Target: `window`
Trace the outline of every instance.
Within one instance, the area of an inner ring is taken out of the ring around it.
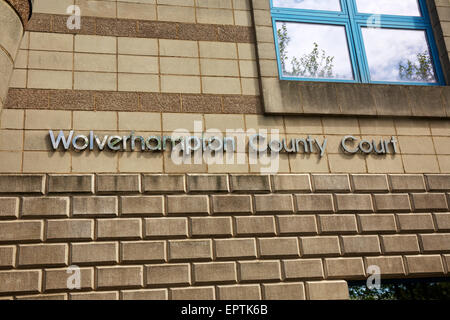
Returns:
[[[271,0],[271,10],[276,42],[277,55],[280,78],[286,80],[330,81],[343,82],[378,83],[431,85],[443,85],[444,82],[431,25],[428,16],[425,0]]]

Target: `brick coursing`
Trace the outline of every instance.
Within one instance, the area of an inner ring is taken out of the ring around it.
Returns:
[[[348,298],[346,280],[364,280],[368,265],[379,265],[384,278],[447,277],[449,268],[450,238],[449,175],[379,175],[157,175],[110,175],[0,175],[0,298],[81,299],[294,299]],[[67,290],[67,268],[71,265],[80,266],[81,290]],[[167,184],[161,189],[160,181]]]

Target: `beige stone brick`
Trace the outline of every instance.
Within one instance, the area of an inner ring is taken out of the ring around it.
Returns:
[[[2,168],[2,172],[5,173],[17,173],[22,172],[22,152],[0,152],[1,157],[0,158],[0,165]]]
[[[351,177],[353,185],[353,189],[357,192],[388,192],[389,189],[387,177],[386,175],[352,175]]]
[[[339,239],[338,237],[326,236],[322,236],[318,237],[301,237],[300,240],[301,251],[302,257],[315,256],[339,256],[341,252],[340,250]]]
[[[274,217],[270,216],[263,216],[259,217],[236,217],[235,220],[236,225],[235,228],[237,235],[241,236],[258,235],[275,235],[275,224]]]
[[[297,205],[297,211],[301,213],[314,212],[334,212],[333,199],[331,194],[302,194],[300,195],[296,195],[295,197]]]
[[[73,70],[73,54],[68,52],[42,51],[30,51],[28,57],[28,68],[37,69],[65,70]]]
[[[321,259],[301,259],[297,260],[283,260],[283,267],[286,279],[290,280],[313,279],[324,279],[324,274],[323,267]]]
[[[228,177],[225,175],[187,175],[187,187],[189,192],[204,192],[208,193],[217,192],[228,192]]]
[[[343,278],[348,279],[361,279],[365,277],[364,265],[362,259],[363,258],[332,258],[328,259],[325,259],[325,263],[327,271],[328,279],[341,279]]]
[[[89,152],[84,152],[82,153],[76,153],[72,155],[72,173],[91,173],[114,172],[118,172],[118,163],[117,154],[113,153]]]
[[[375,214],[377,215],[369,214],[359,215],[358,216],[360,222],[361,230],[364,233],[389,233],[396,232],[397,228],[396,229],[395,215],[391,214]]]
[[[396,192],[419,191],[425,191],[425,183],[423,175],[389,175],[392,191]]]
[[[67,268],[63,268],[61,269],[45,269],[45,280],[44,287],[45,291],[62,290],[67,290],[67,286],[68,278],[74,273]],[[80,268],[80,289],[94,289],[94,268]]]
[[[215,42],[201,41],[199,43],[200,53],[200,57],[205,58],[233,59],[237,59],[237,54],[236,43]]]
[[[417,236],[415,235],[381,235],[382,246],[383,252],[387,254],[415,253],[419,253],[420,251]]]
[[[259,285],[231,285],[229,286],[218,286],[218,292],[220,300],[261,300],[261,291]]]
[[[408,270],[408,274],[413,275],[420,275],[439,274],[443,274],[444,272],[441,256],[439,255],[431,255],[427,256],[421,255],[423,256],[405,256],[407,266]]]
[[[299,247],[297,238],[262,238],[258,240],[260,256],[263,258],[267,258],[272,257],[272,258],[279,257],[299,257]]]
[[[121,261],[126,263],[149,262],[164,262],[166,258],[166,246],[164,241],[137,241],[133,242],[121,242]]]
[[[66,153],[62,152],[23,152],[23,172],[30,173],[40,173],[44,172],[53,173],[66,173],[70,171],[70,157]]]
[[[126,196],[121,198],[121,214],[124,215],[147,216],[159,216],[163,215],[164,211],[164,198],[161,196]]]
[[[27,241],[40,242],[43,238],[43,221],[6,221],[4,222],[0,222],[0,242],[8,242],[15,241],[13,242],[22,241]]]
[[[285,235],[314,235],[318,233],[317,225],[315,216],[311,215],[306,215],[304,216],[278,216],[277,219],[278,227],[280,234]]]
[[[14,246],[3,246],[5,247],[0,247],[0,267],[3,268],[13,268],[15,265],[16,251],[16,247]]]
[[[419,214],[401,214],[397,215],[398,223],[399,223],[399,227],[401,231],[410,232],[418,231],[427,232],[434,231],[434,225],[433,220],[431,214]]]
[[[117,216],[118,212],[118,199],[115,197],[110,197],[105,196],[101,197],[73,197],[73,215],[81,217],[94,216]]]
[[[4,109],[6,110],[2,110],[0,127],[3,129],[23,129],[24,125],[24,115],[25,111],[24,110]]]
[[[141,172],[150,173],[158,173],[163,171],[163,155],[161,154],[144,153],[130,152],[124,152],[119,154],[118,159],[119,163],[118,167],[120,172],[127,173],[143,173]]]
[[[252,200],[251,196],[245,195],[212,195],[212,205],[214,214],[252,214]]]
[[[372,236],[343,236],[342,238],[343,250],[345,255],[364,255],[377,254],[381,254],[380,244],[379,241],[378,236],[374,235]]]
[[[247,262],[239,262],[240,278],[241,282],[249,282],[275,280],[281,280],[281,270],[279,261],[249,261]]]
[[[48,189],[49,193],[94,193],[94,175],[48,175]]]
[[[85,292],[81,293],[71,293],[70,296],[70,300],[91,300],[95,301],[110,300],[118,300],[119,296],[118,292]]]
[[[198,45],[196,41],[177,40],[163,39],[159,39],[159,54],[162,56],[173,56],[194,57],[198,57],[199,55]]]
[[[17,218],[19,213],[19,198],[16,198],[8,197],[6,198],[0,198],[0,218]]]
[[[264,292],[265,299],[270,300],[306,300],[305,288],[303,283],[287,283],[283,284],[263,284]]]
[[[48,110],[44,111],[40,110],[26,110],[25,115],[25,129],[50,129],[55,131],[61,129],[71,129],[72,125],[71,124],[72,119],[71,116],[71,112],[67,111]]]
[[[172,300],[214,300],[215,298],[215,292],[214,287],[192,287],[188,288],[176,288],[170,289]]]
[[[46,33],[36,32],[30,32],[30,50],[39,50],[62,51],[67,51],[71,52],[73,49],[73,40],[74,36],[69,34]]]
[[[79,219],[75,220],[47,220],[46,237],[47,240],[70,240],[75,241],[90,240],[94,240],[94,221],[85,219]]]
[[[389,257],[369,257],[365,258],[366,267],[373,266],[379,266],[382,276],[391,276],[396,277],[405,275],[405,268],[403,262],[402,256],[391,256]]]
[[[223,237],[232,236],[232,221],[231,217],[212,217],[210,218],[191,218],[191,232],[192,236],[197,237],[205,237],[210,236]]]
[[[348,286],[346,281],[323,281],[319,282],[306,282],[306,286],[308,294],[308,298],[311,300],[348,300],[349,298]]]
[[[117,91],[117,74],[113,73],[85,72],[74,72],[74,81],[73,86],[75,90],[88,90],[111,91]]]
[[[26,217],[52,217],[57,216],[64,217],[68,217],[69,213],[69,197],[50,197],[42,198],[28,197],[23,199],[21,216]]]
[[[160,219],[153,218],[149,219],[145,219],[145,238],[161,238],[165,237],[176,238],[186,238],[188,235],[188,224],[186,218],[166,218]]]
[[[388,211],[407,212],[411,210],[411,206],[408,194],[383,194],[378,195],[374,195],[374,200],[375,206],[377,211]]]
[[[215,251],[215,255],[217,259],[243,259],[256,258],[257,255],[256,250],[256,243],[255,239],[214,239]]]
[[[49,266],[59,266],[68,264],[68,244],[33,244],[31,245],[20,245],[19,247],[18,264],[21,266],[38,266],[42,265]]]
[[[76,34],[75,37],[75,41],[74,43],[76,52],[88,52],[110,54],[116,54],[116,37],[103,36],[91,35],[86,35]]]
[[[313,174],[312,177],[313,186],[315,191],[322,192],[333,191],[342,192],[346,192],[350,191],[350,184],[348,175],[321,175]]]
[[[27,84],[28,88],[43,89],[72,89],[72,71],[62,71],[40,70],[29,70],[28,73]]]
[[[42,272],[39,270],[31,270],[21,271],[15,270],[13,271],[0,271],[0,292],[3,293],[36,293],[41,291],[41,276]]]
[[[292,213],[294,212],[292,196],[290,195],[255,195],[255,209],[258,214],[264,213]]]
[[[71,249],[71,262],[75,264],[84,265],[93,265],[101,263],[104,264],[111,264],[119,262],[118,255],[118,244],[114,242],[102,242],[100,243],[76,243],[72,244]]]
[[[166,289],[148,289],[144,290],[140,289],[141,290],[128,290],[122,291],[122,299],[125,300],[168,300],[168,290]]]
[[[133,92],[160,92],[159,83],[159,76],[157,75],[142,74],[130,73],[119,73],[118,76],[118,91]]]
[[[211,263],[193,263],[194,278],[193,279],[195,284],[210,283],[237,283],[237,277],[236,266],[234,262],[215,262]]]
[[[189,264],[166,264],[162,265],[152,265],[146,266],[146,284],[150,286],[171,285],[189,285],[191,280],[190,268]]]
[[[336,194],[336,200],[337,210],[341,212],[356,212],[354,211],[363,212],[373,212],[373,208],[372,199],[370,194]]]
[[[445,194],[441,193],[435,193],[419,194],[413,193],[412,197],[414,208],[417,211],[444,210],[448,210],[447,200]]]
[[[99,240],[116,239],[137,239],[142,238],[142,226],[141,219],[133,218],[128,219],[123,218],[119,219],[102,219],[97,221],[97,237]]]
[[[101,193],[134,192],[140,192],[140,175],[109,175],[103,174],[97,176],[97,192]]]
[[[450,233],[445,233],[447,234],[424,234],[420,235],[420,237],[423,249],[424,252],[429,253],[435,252],[438,253],[444,252],[450,250]]]
[[[403,155],[402,157],[405,170],[406,173],[439,173],[439,167],[438,162],[436,156],[432,155]]]
[[[426,177],[428,184],[429,190],[432,191],[445,191],[450,190],[450,175],[427,175]]]
[[[212,260],[212,245],[211,240],[173,240],[169,242],[169,261],[184,260]]]
[[[167,201],[167,206],[168,214],[174,215],[179,214],[186,214],[207,215],[209,212],[209,200],[207,196],[198,195],[200,196],[168,196]]]
[[[118,53],[121,54],[149,55],[158,55],[158,40],[156,39],[138,38],[122,37],[117,38],[118,44]]]
[[[184,76],[163,75],[161,78],[161,92],[168,93],[201,93],[201,84],[200,77],[196,76]]]
[[[441,231],[450,231],[450,213],[435,213],[434,215],[435,217],[435,221],[437,229]]]
[[[175,193],[183,193],[185,189],[185,179],[184,175],[144,175],[143,180],[143,191],[145,192],[160,193],[158,192]]]
[[[124,288],[143,287],[143,266],[115,266],[113,267],[97,267],[97,286],[99,289],[108,288],[113,288],[117,287]]]
[[[190,132],[200,133],[198,131],[203,130],[203,119],[201,115],[195,114],[191,114],[175,113],[177,114],[169,113],[163,113],[162,115],[163,131],[167,132],[171,132],[182,129],[183,130],[187,130]]]
[[[353,215],[346,215],[340,214],[342,215],[323,215],[319,216],[320,229],[322,233],[333,234],[346,234],[357,233],[357,228],[356,217]]]

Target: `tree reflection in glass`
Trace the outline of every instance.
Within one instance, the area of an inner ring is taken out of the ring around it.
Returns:
[[[354,79],[349,52],[346,34],[344,26],[339,26],[303,23],[295,23],[277,22],[278,43],[282,74],[286,77],[292,77],[318,79],[329,79],[350,80]]]
[[[365,48],[370,71],[371,81],[413,82],[434,83],[437,81],[425,31],[419,30],[362,28]]]
[[[335,11],[341,11],[340,0],[273,0],[273,6],[276,7],[288,8],[301,9],[318,10]]]

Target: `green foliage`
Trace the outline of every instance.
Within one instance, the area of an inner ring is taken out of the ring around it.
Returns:
[[[406,62],[399,62],[399,74],[401,80],[411,81],[426,82],[431,82],[435,80],[432,60],[427,49],[423,52],[417,54],[417,64],[408,59]]]
[[[382,285],[381,289],[377,290],[371,290],[364,286],[354,286],[350,287],[350,298],[353,300],[450,300],[450,282],[403,282],[405,283],[386,284]]]
[[[286,69],[286,65],[288,58],[288,52],[287,48],[291,40],[288,34],[287,28],[285,23],[283,23],[281,28],[277,30],[278,38],[278,42],[281,65],[283,73],[293,76],[297,76],[311,78],[333,78],[334,57],[328,56],[324,50],[320,50],[318,44],[314,42],[314,46],[311,52],[300,57],[292,57],[291,64],[292,71],[288,72]]]

